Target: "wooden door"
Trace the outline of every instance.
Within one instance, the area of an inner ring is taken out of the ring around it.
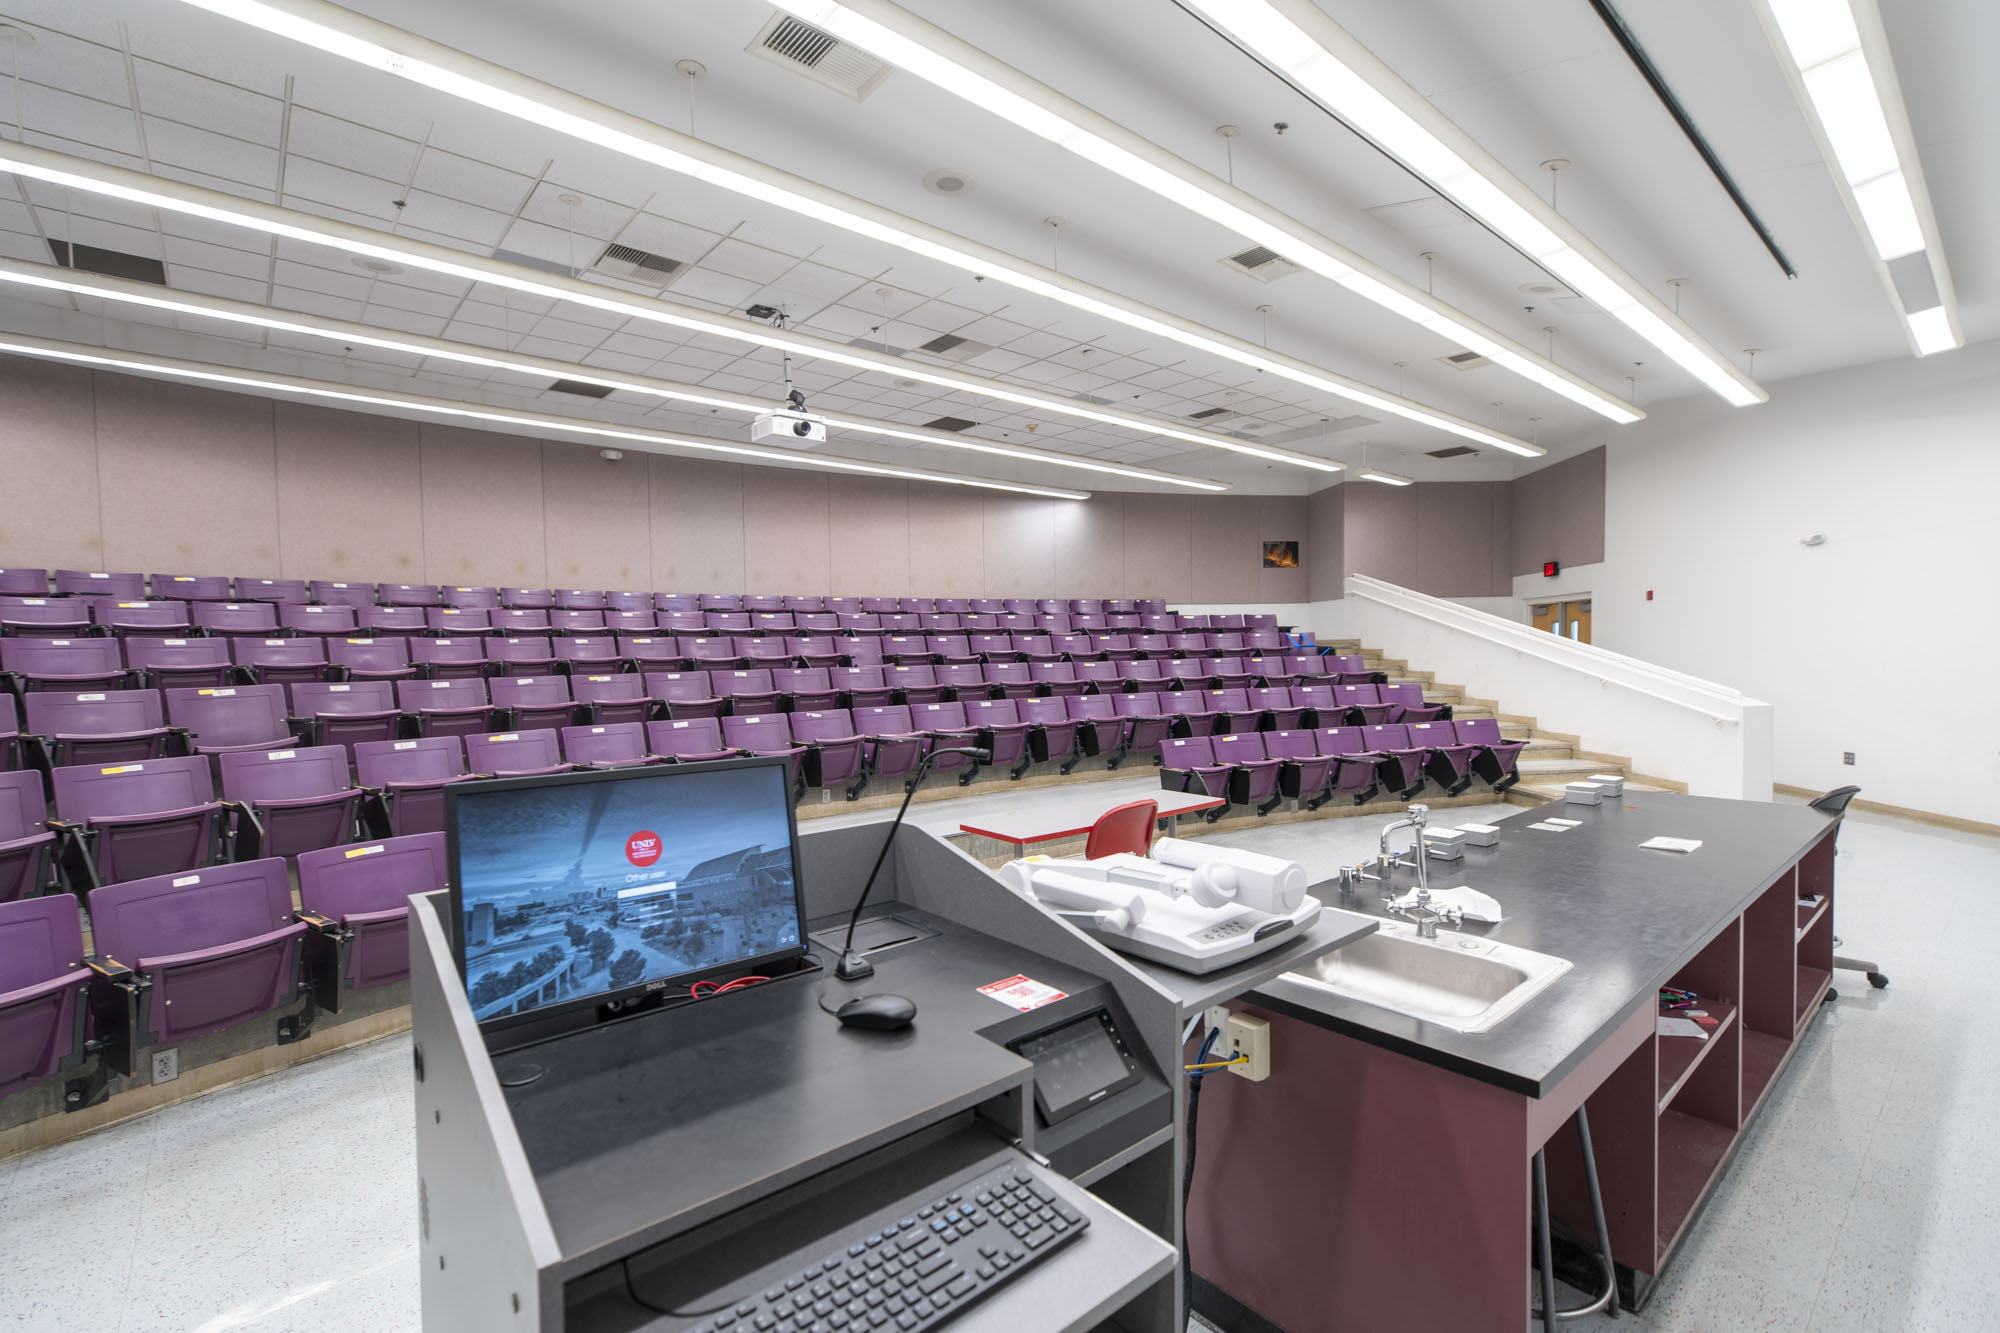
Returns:
[[[1591,632],[1592,602],[1588,599],[1568,601],[1563,604],[1563,618],[1566,623],[1565,634],[1575,642],[1592,643]]]
[[[1532,627],[1536,630],[1546,632],[1557,632],[1557,626],[1561,618],[1561,608],[1559,603],[1541,603],[1531,605],[1532,617]]]

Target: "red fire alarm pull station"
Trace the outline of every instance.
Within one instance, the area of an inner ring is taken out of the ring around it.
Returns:
[[[1553,561],[1546,561],[1542,567],[1542,573],[1544,578],[1551,578],[1556,577],[1559,573],[1559,562]]]
[[[1650,601],[1654,600],[1654,590],[1648,589],[1645,594],[1646,601]]]

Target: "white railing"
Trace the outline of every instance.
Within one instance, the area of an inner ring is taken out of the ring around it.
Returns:
[[[1584,751],[1626,756],[1637,773],[1686,782],[1692,794],[1769,799],[1771,736],[1770,706],[1733,688],[1542,631],[1456,603],[1362,575],[1350,575],[1341,601],[1317,604],[1327,623],[1314,626],[1323,636],[1358,637],[1368,645],[1465,688],[1473,696],[1498,700],[1506,712],[1533,716],[1544,729],[1577,736]]]

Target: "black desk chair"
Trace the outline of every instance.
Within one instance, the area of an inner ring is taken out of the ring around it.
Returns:
[[[1848,805],[1861,789],[1857,786],[1850,785],[1831,790],[1809,802],[1811,808],[1834,816],[1837,820],[1843,818]],[[1887,988],[1888,980],[1875,963],[1836,954],[1833,961],[1834,969],[1860,971],[1865,973],[1870,985],[1877,989]],[[1838,945],[1842,942],[1836,937],[1834,944]]]

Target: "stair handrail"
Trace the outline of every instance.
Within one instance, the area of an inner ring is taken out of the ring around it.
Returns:
[[[1603,686],[1615,685],[1708,717],[1723,725],[1741,725],[1744,707],[1760,702],[1731,687],[1526,626],[1518,622],[1365,575],[1351,574],[1344,579],[1345,595],[1377,603],[1433,622],[1450,631],[1469,634],[1538,658],[1553,665],[1592,676]],[[1676,685],[1685,694],[1670,692]]]

